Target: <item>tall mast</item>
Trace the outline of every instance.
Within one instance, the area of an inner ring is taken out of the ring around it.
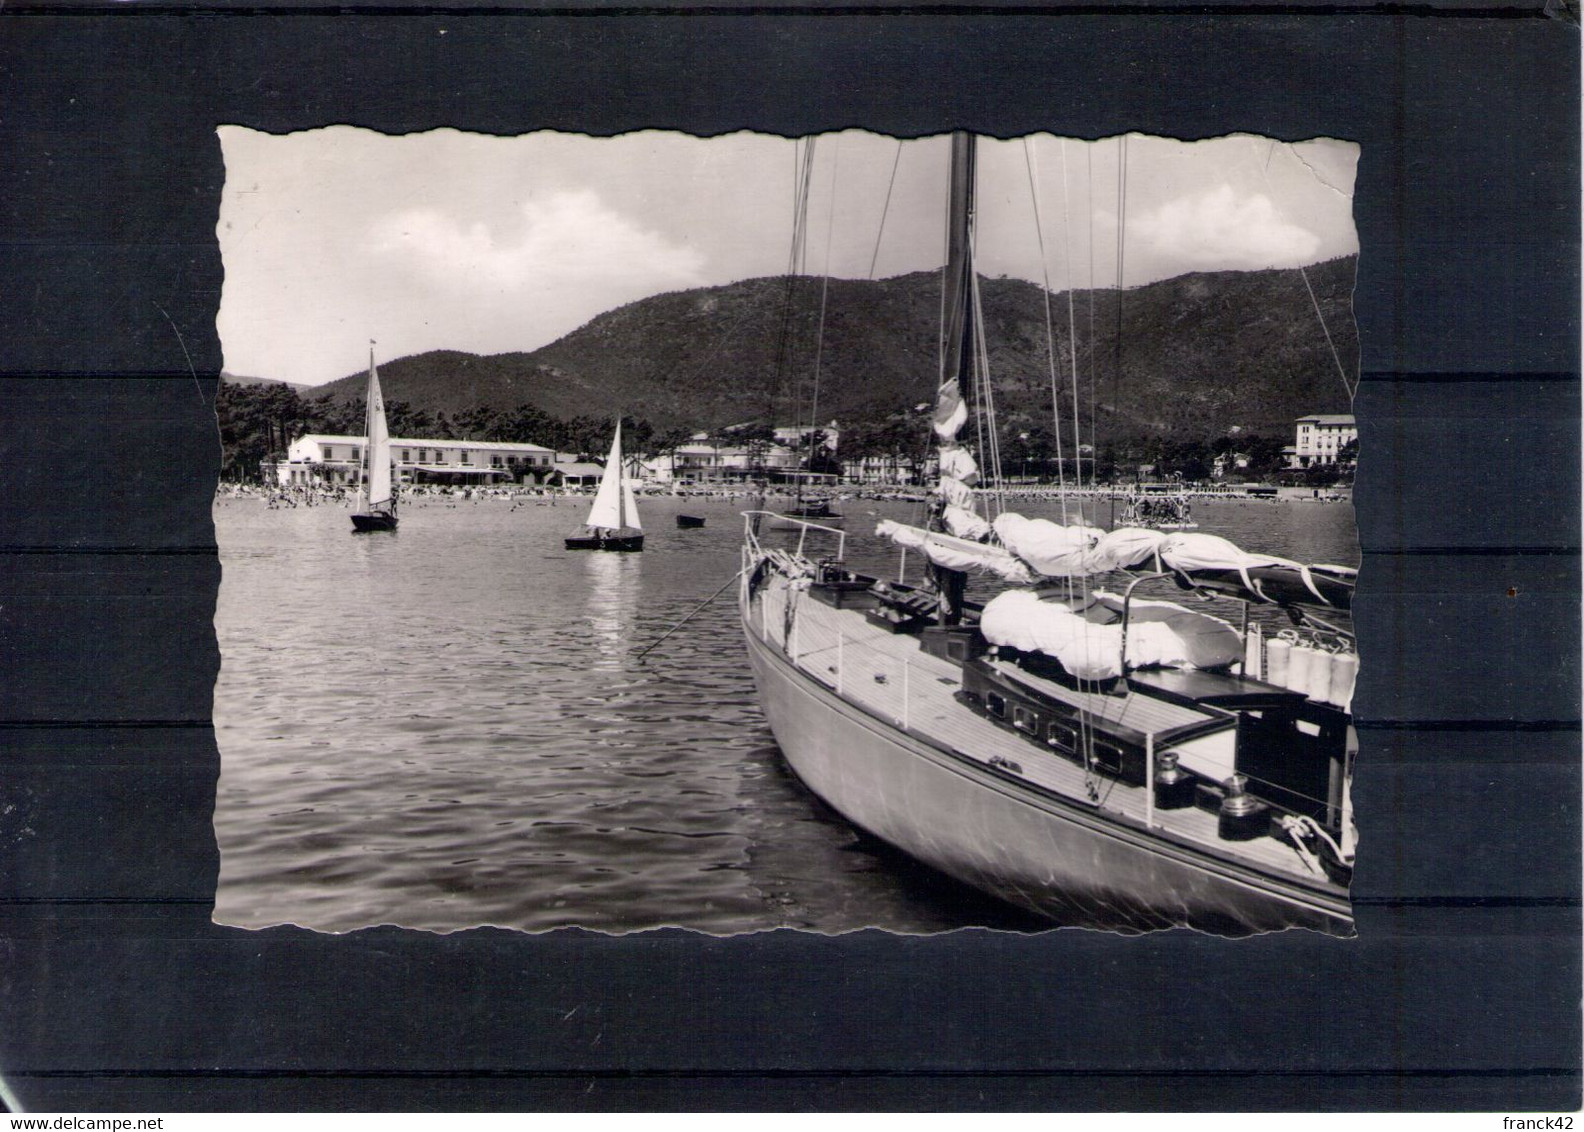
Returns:
[[[626,525],[624,480],[622,467],[624,456],[621,443],[621,417],[618,413],[611,457],[608,463],[614,466],[617,479],[617,500],[618,530],[624,529]]]
[[[971,402],[973,324],[971,305],[973,266],[970,241],[974,204],[976,153],[974,136],[965,131],[956,131],[951,138],[950,187],[947,241],[947,269],[945,275],[945,299],[944,352],[942,381],[958,378],[965,402]]]
[[[370,466],[370,442],[372,434],[371,413],[373,402],[374,342],[370,339],[369,364],[368,376],[365,383],[365,420],[362,440],[356,505],[359,510],[363,508],[366,495],[371,495]]]
[[[952,134],[946,271],[944,276],[941,385],[937,397],[934,429],[940,448],[940,494],[930,518],[929,528],[940,531],[951,530],[954,515],[963,515],[972,507],[969,483],[955,478],[972,465],[957,445],[957,436],[967,418],[966,409],[972,398],[972,364],[975,327],[972,315],[973,263],[971,241],[974,201],[975,163],[975,138],[964,130]],[[960,623],[966,582],[965,573],[931,562],[930,573],[939,594],[939,620],[944,626]],[[954,459],[949,473],[947,467],[948,453]]]

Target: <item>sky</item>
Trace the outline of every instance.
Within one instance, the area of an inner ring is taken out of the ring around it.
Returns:
[[[217,229],[225,274],[218,325],[227,373],[314,385],[360,371],[372,339],[385,360],[441,348],[484,354],[532,350],[558,339],[601,313],[654,294],[782,274],[790,263],[798,153],[791,139],[746,133],[706,139],[655,130],[604,139],[548,132],[503,139],[445,130],[396,137],[340,126],[282,136],[226,125],[219,132],[227,171]],[[1088,142],[1050,137],[979,141],[976,250],[981,275],[1020,277],[1055,289],[1116,286],[1120,216],[1122,285],[1134,286],[1192,271],[1302,266],[1358,251],[1351,207],[1359,146],[1326,139],[1287,144],[1247,135],[1189,143],[1138,135]],[[801,270],[861,280],[940,268],[944,258],[948,138],[905,141],[849,130],[816,138]]]

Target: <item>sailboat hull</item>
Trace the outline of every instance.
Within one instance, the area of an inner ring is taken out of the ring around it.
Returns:
[[[367,533],[385,531],[395,531],[398,525],[398,521],[395,515],[385,512],[366,513],[354,514],[351,517],[355,533]]]
[[[761,700],[783,756],[800,779],[818,796],[857,827],[960,881],[1059,923],[1139,932],[1183,925],[1233,936],[1301,926],[1344,937],[1355,934],[1346,904],[1159,839],[1096,813],[1091,807],[1037,791],[925,741],[849,703],[789,663],[776,646],[764,640],[745,623],[745,638]]]
[[[644,539],[643,534],[617,536],[573,536],[565,538],[565,549],[570,550],[586,550],[628,552],[643,551]]]

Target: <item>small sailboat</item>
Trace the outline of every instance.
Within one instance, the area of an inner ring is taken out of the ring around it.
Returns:
[[[357,509],[351,517],[355,533],[395,531],[398,524],[396,500],[392,484],[392,467],[390,455],[390,441],[377,371],[371,345],[366,400],[365,437]],[[363,507],[365,487],[367,491],[367,510]]]
[[[644,539],[631,485],[625,476],[620,423],[618,419],[612,445],[583,534],[565,538],[565,547],[569,550],[600,550],[630,552],[642,550]]]

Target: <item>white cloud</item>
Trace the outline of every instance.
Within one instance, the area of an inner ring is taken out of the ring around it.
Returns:
[[[1269,197],[1263,194],[1240,195],[1225,183],[1195,195],[1174,200],[1129,221],[1129,240],[1143,240],[1157,257],[1177,265],[1177,270],[1282,267],[1292,267],[1313,262],[1322,244],[1319,237],[1307,229],[1283,219]]]
[[[704,257],[695,250],[675,245],[604,205],[595,191],[556,192],[541,202],[525,201],[512,231],[497,230],[482,222],[461,223],[435,208],[410,209],[376,222],[372,230],[374,252],[399,263],[403,261],[426,277],[426,282],[457,290],[571,295],[618,280],[631,281],[627,290],[637,294],[701,285]]]

